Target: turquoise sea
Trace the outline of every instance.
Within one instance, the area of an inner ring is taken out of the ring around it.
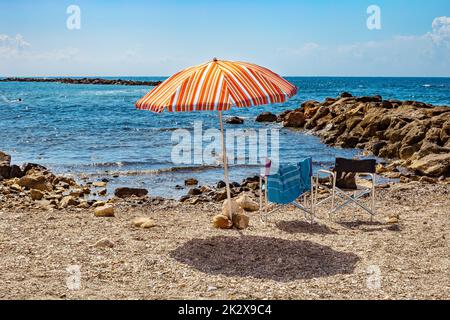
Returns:
[[[171,136],[174,130],[181,128],[192,130],[194,121],[202,121],[204,129],[219,127],[217,112],[155,114],[150,112],[135,110],[134,102],[149,91],[151,87],[136,86],[80,85],[45,83],[0,82],[0,149],[12,155],[14,163],[33,162],[43,164],[55,172],[71,174],[77,177],[86,174],[93,180],[104,178],[110,179],[110,192],[117,186],[137,186],[149,188],[151,194],[176,198],[187,191],[174,188],[177,184],[182,185],[185,178],[196,177],[202,185],[215,183],[223,177],[222,169],[208,166],[194,165],[185,167],[173,164],[171,160],[172,141]],[[450,78],[391,78],[291,77],[287,79],[299,87],[299,93],[291,100],[283,104],[246,109],[234,109],[225,113],[225,117],[236,115],[245,118],[245,123],[237,127],[245,129],[280,128],[279,124],[259,124],[254,121],[256,115],[264,111],[279,113],[284,110],[297,108],[303,101],[311,99],[322,100],[327,97],[335,97],[345,90],[355,95],[380,95],[386,99],[416,100],[440,105],[450,105]],[[280,155],[283,162],[291,162],[304,157],[313,156],[315,168],[331,166],[336,156],[350,157],[359,154],[359,150],[344,150],[325,146],[315,137],[301,131],[282,129],[280,133]],[[246,176],[259,174],[255,166],[236,165],[231,167],[230,173],[232,180],[239,181]],[[164,77],[119,77],[123,79],[144,80],[164,80]],[[231,129],[237,126],[225,125]]]

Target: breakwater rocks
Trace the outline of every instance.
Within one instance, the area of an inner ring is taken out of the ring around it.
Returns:
[[[204,186],[195,186],[198,182],[196,179],[191,179],[196,181],[196,184],[186,184],[188,187],[187,194],[181,197],[179,201],[189,204],[195,204],[205,202],[221,202],[227,199],[227,193],[225,181],[220,181],[214,186],[202,185]],[[241,183],[235,182],[231,182],[230,185],[231,197],[237,197],[244,194],[249,196],[254,199],[259,198],[259,177],[257,176],[244,178]],[[182,189],[184,187],[178,186]]]
[[[320,137],[325,144],[347,148],[356,148],[363,149],[372,154],[386,159],[393,160],[392,164],[410,169],[413,174],[417,175],[443,179],[450,176],[450,106],[436,106],[416,101],[383,100],[381,96],[354,97],[349,93],[345,92],[336,98],[327,98],[324,102],[312,101],[305,101],[298,109],[284,112],[278,116],[278,121],[282,121],[284,127],[298,128],[307,130]]]
[[[0,82],[54,82],[68,84],[84,84],[107,85],[115,85],[138,86],[156,86],[162,83],[162,81],[138,81],[132,80],[112,79],[90,78],[29,78],[16,77],[12,78],[8,78],[0,79]]]
[[[136,204],[151,203],[165,201],[161,198],[147,196],[148,192],[146,189],[139,189],[122,187],[115,190],[115,197],[106,199],[108,181],[104,179],[101,181],[86,181],[82,184],[69,177],[56,175],[41,165],[29,163],[19,166],[11,163],[11,157],[7,154],[0,151],[0,206],[5,205],[11,207],[17,207],[21,206],[30,207],[37,207],[46,210],[58,210],[73,207],[85,209],[93,208],[96,216],[109,216],[113,215],[111,204],[123,199],[128,199],[131,201],[136,201]]]

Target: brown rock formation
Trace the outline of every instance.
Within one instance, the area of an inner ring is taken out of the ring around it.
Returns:
[[[324,143],[345,148],[360,148],[387,159],[400,160],[400,164],[412,170],[419,175],[424,175],[434,177],[450,177],[450,106],[434,106],[425,103],[413,101],[383,100],[381,96],[365,97],[354,97],[346,93],[335,99],[330,97],[322,103],[315,101],[308,101],[302,104],[300,108],[284,115],[284,126],[308,129],[323,139]],[[304,117],[303,121],[296,121],[294,126],[286,120],[292,118],[299,118],[300,113]]]

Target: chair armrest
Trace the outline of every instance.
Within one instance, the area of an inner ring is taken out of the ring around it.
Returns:
[[[334,184],[336,180],[336,173],[329,170],[321,169],[317,171],[316,178],[316,184],[319,185],[320,185],[319,179],[320,179],[321,174],[323,174],[329,176],[330,179],[331,177],[331,182],[332,182],[334,186]]]
[[[321,170],[318,170],[317,174],[323,173],[325,174],[334,175],[335,173],[331,171],[323,169],[319,169]]]

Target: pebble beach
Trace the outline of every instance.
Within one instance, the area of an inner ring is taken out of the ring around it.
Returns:
[[[270,217],[267,225],[261,222],[257,213],[250,213],[250,224],[246,230],[220,230],[212,227],[211,218],[222,209],[220,203],[184,204],[177,201],[146,198],[122,200],[115,203],[115,217],[95,217],[92,210],[74,207],[58,210],[44,210],[34,205],[22,203],[20,199],[0,202],[0,267],[0,299],[450,299],[449,262],[449,223],[450,185],[411,182],[397,184],[379,191],[376,209],[378,214],[372,223],[367,215],[346,209],[330,221],[325,210],[320,211],[315,225],[310,225],[296,209],[287,206]],[[68,289],[66,281],[73,275],[66,270],[72,266],[79,266],[81,278],[80,287],[75,290]],[[136,227],[133,222],[138,216],[154,220],[154,226],[147,228]],[[373,270],[379,272],[381,282],[373,282]]]
[[[176,200],[153,195],[151,189],[122,187],[115,189],[114,196],[108,196],[109,180],[78,181],[69,176],[56,174],[43,166],[31,163],[18,166],[5,151],[0,154],[0,281],[4,284],[0,290],[0,299],[449,299],[450,235],[450,201],[448,107],[431,105],[413,101],[386,101],[379,97],[355,97],[343,92],[340,97],[304,102],[299,108],[276,115],[267,113],[259,114],[256,120],[261,123],[278,122],[288,130],[308,130],[322,139],[323,143],[345,148],[360,148],[364,153],[384,157],[377,167],[377,176],[385,181],[377,185],[375,215],[373,219],[356,208],[348,206],[330,217],[327,205],[317,209],[315,223],[310,224],[297,209],[288,205],[270,216],[266,223],[262,222],[257,205],[259,201],[259,181],[252,176],[232,185],[232,196],[238,200],[245,196],[250,205],[243,210],[244,223],[234,221],[222,229],[213,226],[214,218],[223,211],[226,195],[223,180],[214,185],[200,185],[195,177],[186,180],[180,188],[186,195]],[[74,287],[74,271],[78,277]]]

